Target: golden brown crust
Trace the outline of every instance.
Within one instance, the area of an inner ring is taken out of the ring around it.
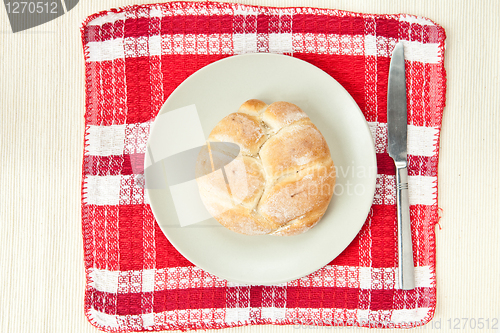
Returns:
[[[264,190],[266,181],[263,168],[259,160],[246,156],[242,156],[236,160],[225,167],[226,175],[233,199],[240,204],[249,208],[255,207]]]
[[[303,170],[279,180],[276,184],[265,191],[258,205],[258,212],[267,219],[283,226],[293,220],[320,212],[324,213],[330,201],[334,188],[335,172],[334,174],[333,163],[326,165],[319,165]]]
[[[224,167],[225,175],[219,170],[209,173],[212,160],[204,153],[200,153],[197,164],[197,178],[201,197],[209,212],[225,227],[236,232],[251,235],[265,234],[280,235],[294,235],[302,233],[313,227],[321,218],[327,209],[333,194],[336,174],[326,140],[304,112],[296,105],[286,102],[276,102],[268,105],[259,100],[249,100],[242,105],[237,112],[229,115],[219,122],[208,137],[210,142],[230,142],[238,144],[241,151],[238,157]],[[199,177],[198,169],[206,176]],[[223,159],[228,157],[222,154]]]
[[[242,234],[251,235],[259,235],[268,234],[276,230],[279,226],[268,221],[263,217],[255,212],[240,206],[235,206],[231,209],[227,210],[215,217],[217,221],[225,227],[231,230]]]
[[[254,99],[250,99],[241,105],[238,111],[239,112],[243,113],[247,113],[251,115],[258,115],[265,111],[267,107],[267,104],[260,100]]]
[[[282,101],[280,102],[275,102],[269,105],[269,106],[265,111],[262,116],[262,120],[270,127],[272,132],[277,132],[282,128],[290,125],[297,121],[302,120],[310,120],[306,113],[297,106],[291,103]]]
[[[240,146],[241,152],[245,155],[255,155],[259,152],[260,147],[267,139],[264,128],[257,117],[244,113],[237,112],[229,115],[219,122],[212,131],[209,137],[209,141],[230,142],[236,143]]]
[[[330,152],[326,141],[314,124],[309,122],[286,127],[276,134],[268,139],[262,147],[259,154],[268,176],[275,178],[294,170],[300,170],[320,161],[330,159]]]

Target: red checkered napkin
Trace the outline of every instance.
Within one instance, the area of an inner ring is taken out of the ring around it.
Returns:
[[[444,45],[445,35],[444,29],[425,18],[403,15],[371,15],[312,8],[275,8],[204,2],[177,2],[171,3],[127,7],[91,15],[82,27],[86,80],[85,144],[83,160],[82,218],[86,276],[85,313],[92,324],[103,330],[179,330],[229,327],[256,324],[298,325],[302,324],[380,327],[412,327],[424,324],[432,318],[436,303],[435,248],[435,225],[438,220],[437,191],[437,173],[439,138],[445,95]],[[143,160],[151,123],[169,94],[188,76],[209,63],[229,56],[251,52],[281,53],[305,60],[321,68],[342,84],[356,100],[371,128],[376,149],[378,166],[376,192],[371,210],[364,226],[350,246],[334,261],[311,275],[285,284],[270,286],[253,286],[231,283],[209,274],[193,265],[176,251],[162,233],[155,221],[143,189]],[[386,151],[387,135],[386,112],[387,78],[391,52],[396,43],[402,40],[405,45],[407,78],[410,209],[417,289],[407,291],[397,288],[395,169]]]

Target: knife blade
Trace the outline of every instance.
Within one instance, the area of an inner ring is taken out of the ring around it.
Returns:
[[[400,288],[406,290],[415,289],[413,254],[410,222],[408,188],[407,157],[407,115],[406,82],[404,52],[404,46],[401,42],[396,45],[392,54],[389,71],[388,84],[387,118],[388,134],[388,154],[394,161],[396,169],[396,190],[398,241],[398,279]]]

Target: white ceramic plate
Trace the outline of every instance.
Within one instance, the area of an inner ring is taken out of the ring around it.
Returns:
[[[250,54],[230,57],[208,65],[195,73],[187,79],[172,93],[163,106],[158,115],[190,105],[195,105],[206,138],[216,124],[229,113],[235,112],[244,101],[254,98],[270,103],[283,100],[296,104],[305,111],[324,136],[328,143],[337,173],[335,192],[326,214],[315,227],[303,234],[289,237],[267,236],[246,236],[227,230],[212,219],[184,227],[180,226],[168,186],[157,186],[163,179],[158,172],[145,171],[147,193],[155,217],[160,227],[174,247],[191,262],[210,273],[233,282],[263,285],[281,283],[302,277],[319,269],[335,258],[349,245],[361,228],[369,212],[374,197],[376,174],[376,158],[373,140],[368,125],[355,101],[337,81],[320,69],[304,61],[288,56],[272,54]],[[148,144],[168,145],[168,142],[157,142],[159,127],[154,123]]]

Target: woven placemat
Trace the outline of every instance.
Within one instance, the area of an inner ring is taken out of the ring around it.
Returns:
[[[436,304],[435,245],[435,225],[438,220],[437,191],[437,170],[440,127],[445,98],[444,29],[427,19],[408,15],[372,15],[313,8],[275,8],[205,2],[175,2],[162,4],[131,6],[91,15],[82,26],[86,81],[85,141],[83,161],[82,199],[82,220],[86,277],[85,313],[91,323],[101,329],[110,331],[177,330],[219,328],[259,324],[385,327],[414,327],[427,323],[433,316]],[[176,251],[158,227],[144,193],[142,166],[151,123],[170,94],[183,80],[202,67],[224,57],[251,52],[267,52],[284,54],[302,59],[322,69],[343,85],[359,105],[371,128],[376,148],[378,168],[376,192],[370,213],[361,231],[345,251],[327,266],[308,276],[288,283],[274,286],[253,286],[231,283],[209,274],[193,265]],[[397,283],[397,250],[394,166],[386,151],[387,137],[387,78],[391,52],[398,41],[404,41],[407,73],[409,181],[411,222],[417,288],[409,291],[399,289]]]

